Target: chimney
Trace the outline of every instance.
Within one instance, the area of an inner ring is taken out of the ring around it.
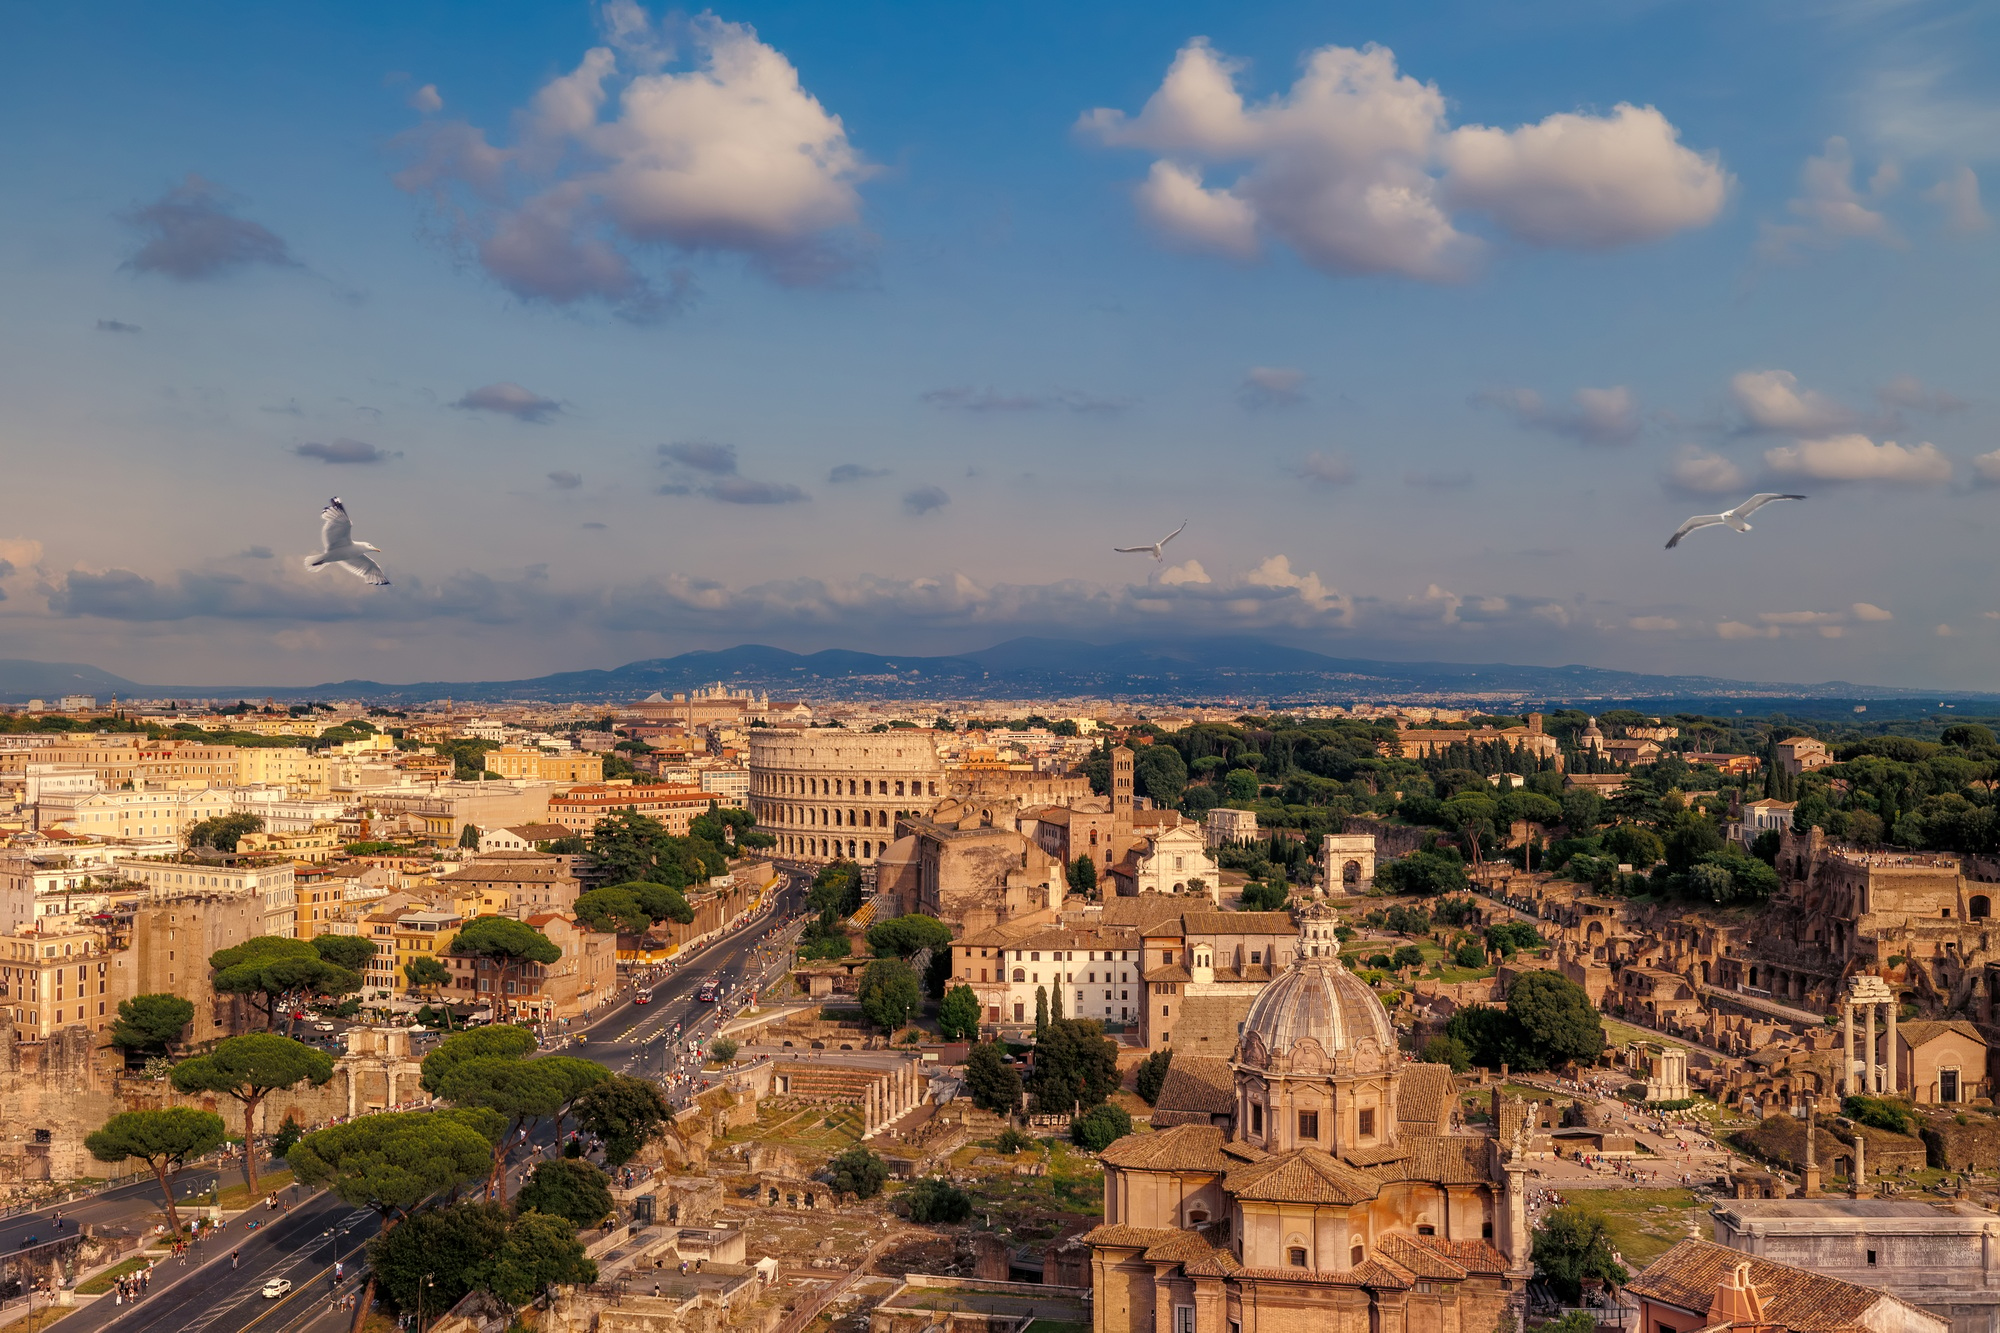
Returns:
[[[1751,1263],[1746,1260],[1736,1264],[1720,1282],[1707,1314],[1707,1326],[1728,1325],[1761,1325],[1765,1323],[1764,1302],[1750,1278]]]

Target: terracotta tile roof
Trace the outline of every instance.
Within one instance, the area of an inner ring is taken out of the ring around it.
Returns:
[[[1750,1263],[1750,1279],[1763,1299],[1766,1319],[1796,1333],[1819,1333],[1858,1328],[1879,1302],[1895,1302],[1913,1316],[1920,1312],[1884,1292],[1839,1280],[1810,1270],[1767,1260],[1712,1242],[1690,1239],[1681,1241],[1628,1283],[1627,1289],[1637,1295],[1697,1313],[1706,1313],[1723,1278],[1738,1264]]]
[[[1242,1279],[1398,1290],[1408,1289],[1412,1284],[1411,1278],[1394,1266],[1370,1257],[1360,1265],[1347,1270],[1318,1270],[1303,1268],[1280,1268],[1244,1267],[1234,1275]]]
[[[1155,1105],[1155,1111],[1231,1114],[1236,1106],[1233,1074],[1226,1060],[1221,1058],[1185,1055],[1176,1052]]]
[[[1254,993],[1232,994],[1188,994],[1182,993],[1171,1030],[1173,1046],[1177,1052],[1220,1060],[1231,1058],[1235,1051],[1242,1027],[1256,998]]]
[[[1444,1258],[1416,1245],[1408,1238],[1393,1233],[1380,1238],[1376,1244],[1380,1257],[1409,1272],[1413,1277],[1427,1279],[1461,1280],[1469,1276],[1466,1270]]]
[[[1402,1144],[1408,1154],[1392,1164],[1370,1168],[1370,1174],[1380,1181],[1422,1181],[1437,1184],[1468,1184],[1491,1183],[1488,1165],[1490,1140],[1480,1136],[1407,1134],[1402,1137]]]
[[[1487,1241],[1478,1239],[1454,1240],[1422,1235],[1399,1238],[1470,1273],[1498,1274],[1507,1272],[1509,1265],[1507,1258]]]
[[[1127,1135],[1113,1142],[1100,1154],[1102,1161],[1119,1168],[1165,1171],[1209,1171],[1221,1174],[1263,1160],[1266,1154],[1249,1144],[1227,1142],[1221,1128],[1204,1124],[1184,1124],[1150,1134]]]
[[[1224,1182],[1225,1191],[1240,1200],[1345,1205],[1371,1200],[1379,1194],[1379,1180],[1317,1149],[1309,1148],[1292,1151],[1230,1172]]]
[[[1243,1266],[1229,1250],[1215,1250],[1206,1258],[1185,1264],[1184,1271],[1188,1276],[1209,1276],[1228,1277],[1242,1270]]]
[[[1120,1224],[1109,1224],[1096,1227],[1083,1236],[1085,1242],[1094,1246],[1143,1249],[1167,1242],[1185,1233],[1173,1228],[1143,1228]]]
[[[1189,934],[1232,935],[1278,935],[1291,937],[1298,935],[1298,927],[1288,911],[1271,911],[1218,912],[1210,909],[1186,912],[1183,918],[1183,929]]]
[[[1946,1033],[1953,1033],[1972,1039],[1984,1047],[1988,1043],[1973,1023],[1963,1020],[1948,1020],[1940,1021],[1914,1020],[1901,1023],[1898,1029],[1904,1039],[1913,1049]]]
[[[1189,969],[1179,964],[1162,964],[1143,971],[1142,979],[1147,982],[1189,982],[1192,978]]]
[[[1177,934],[1179,918],[1187,909],[1187,899],[1153,893],[1107,899],[1103,904],[1102,921],[1106,926],[1126,926],[1138,928],[1144,933],[1151,927],[1168,920],[1174,921]]]
[[[1382,1144],[1369,1147],[1351,1147],[1341,1152],[1341,1158],[1351,1165],[1362,1167],[1374,1167],[1402,1161],[1411,1155],[1407,1144],[1399,1142],[1394,1144]]]
[[[1448,1127],[1450,1110],[1456,1097],[1456,1082],[1450,1066],[1420,1063],[1402,1067],[1397,1104],[1398,1121],[1406,1132],[1414,1130],[1437,1131]]]

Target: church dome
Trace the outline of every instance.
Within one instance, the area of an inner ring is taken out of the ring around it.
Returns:
[[[1359,1070],[1380,1068],[1392,1059],[1398,1042],[1386,1009],[1368,986],[1333,957],[1299,957],[1264,989],[1252,1006],[1245,1021],[1237,1058],[1245,1063],[1268,1067],[1306,1054]]]

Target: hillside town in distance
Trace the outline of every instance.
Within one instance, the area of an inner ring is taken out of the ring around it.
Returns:
[[[1522,1327],[2000,1333],[2000,1132],[1990,1054],[1999,1047],[2000,745],[1988,724],[1947,715],[1884,723],[1543,707],[1502,716],[1434,705],[1336,705],[1285,712],[1091,702],[781,700],[720,686],[608,705],[36,699],[0,721],[0,1325],[684,1333],[1050,1333],[1478,1333]]]

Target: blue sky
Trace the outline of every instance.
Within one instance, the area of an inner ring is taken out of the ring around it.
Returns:
[[[10,207],[0,214],[0,655],[89,661],[142,681],[239,683],[517,676],[746,641],[945,652],[1032,632],[1097,639],[1255,632],[1329,652],[2000,689],[1992,184],[2000,142],[1991,6],[1861,2],[1829,5],[735,5],[702,14],[576,4],[10,6],[0,66]],[[395,580],[388,590],[300,567],[337,492]],[[1811,495],[1663,551],[1676,524],[1762,488]],[[1164,563],[1110,552],[1188,520]]]

